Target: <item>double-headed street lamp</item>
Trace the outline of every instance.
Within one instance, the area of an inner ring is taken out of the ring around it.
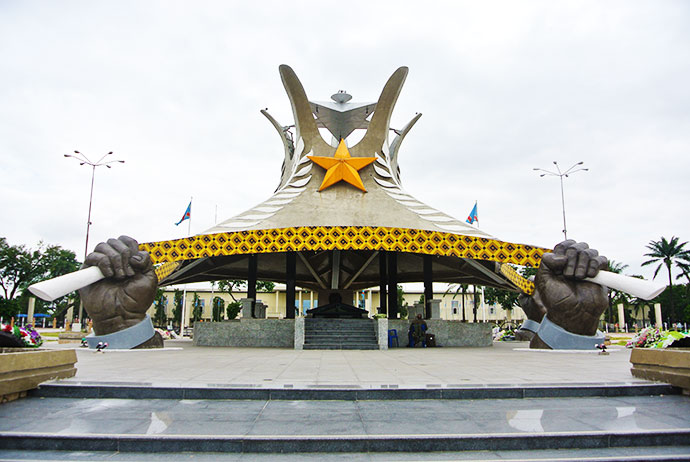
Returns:
[[[564,199],[563,178],[568,176],[576,172],[581,171],[588,171],[588,168],[584,168],[580,167],[584,162],[582,161],[575,164],[563,172],[558,165],[557,161],[552,161],[556,168],[556,172],[554,172],[539,168],[533,168],[533,170],[538,171],[545,172],[540,174],[540,177],[543,177],[547,175],[560,177],[560,183],[562,203],[563,223],[563,231],[565,239],[567,240],[566,214],[565,209]]]
[[[92,173],[90,194],[88,216],[87,220],[86,239],[84,260],[88,254],[88,245],[91,220],[92,199],[93,195],[95,171],[96,167],[105,166],[108,168],[112,168],[110,164],[117,163],[124,163],[124,160],[115,160],[103,162],[106,157],[113,154],[113,152],[109,152],[102,157],[96,162],[91,161],[83,154],[75,150],[75,155],[69,154],[64,154],[64,157],[69,157],[77,159],[80,163],[80,165],[87,165],[92,167]]]

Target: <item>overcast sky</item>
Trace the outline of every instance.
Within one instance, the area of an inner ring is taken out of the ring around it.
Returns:
[[[3,200],[0,233],[11,243],[35,247],[39,241],[69,248],[83,259],[91,170],[62,155],[79,149],[94,161],[109,151],[127,163],[96,170],[90,246],[125,233],[143,242],[184,237],[188,225],[175,226],[193,195],[192,234],[204,231],[219,221],[237,214],[269,197],[278,184],[283,153],[281,140],[259,110],[266,107],[284,126],[293,123],[291,110],[277,71],[280,64],[290,64],[299,76],[310,100],[327,100],[336,90],[346,90],[358,101],[376,101],[389,75],[401,65],[411,69],[391,121],[399,129],[419,111],[424,114],[400,148],[401,177],[406,190],[422,201],[462,220],[478,200],[480,228],[502,240],[551,247],[562,239],[562,212],[558,177],[540,178],[534,167],[552,169],[556,160],[564,169],[581,160],[589,170],[564,179],[568,237],[587,242],[613,260],[629,265],[625,273],[651,275],[651,269],[639,267],[649,241],[675,235],[690,241],[688,202],[690,193],[690,1],[476,1],[472,2],[276,1],[0,1],[0,196]]]

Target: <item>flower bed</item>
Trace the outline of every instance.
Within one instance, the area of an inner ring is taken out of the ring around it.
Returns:
[[[665,382],[684,389],[686,393],[690,393],[690,348],[679,348],[690,344],[690,334],[686,332],[670,331],[662,331],[656,328],[646,328],[639,332],[626,346],[633,349],[630,358],[632,365],[631,372],[633,376],[644,379]]]
[[[674,343],[678,342],[690,337],[690,333],[674,331],[663,331],[657,328],[650,327],[642,330],[631,339],[625,346],[629,348],[666,348],[674,345]]]
[[[0,331],[15,337],[22,342],[24,346],[30,348],[36,348],[42,345],[43,341],[39,333],[33,329],[33,326],[29,324],[23,327],[0,324]]]
[[[503,329],[498,331],[493,334],[493,341],[515,341],[516,339],[514,330],[510,328],[506,329]]]

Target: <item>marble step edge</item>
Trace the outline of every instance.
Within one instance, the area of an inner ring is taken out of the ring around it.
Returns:
[[[597,431],[573,432],[458,434],[428,435],[265,435],[161,435],[95,434],[67,434],[15,432],[0,432],[0,449],[10,450],[112,451],[125,452],[201,452],[266,453],[282,453],[333,452],[345,453],[368,452],[420,452],[493,450],[578,449],[687,446],[690,436],[690,429],[632,431]]]
[[[166,386],[155,386],[149,383],[104,384],[100,383],[73,383],[63,381],[43,384],[37,389],[29,391],[29,396],[58,398],[125,399],[204,399],[275,400],[341,400],[346,401],[369,400],[448,399],[513,399],[546,398],[609,397],[674,395],[682,394],[681,389],[667,384],[652,383],[646,384],[597,384],[575,385],[551,384],[525,386],[521,385],[451,386],[428,386],[424,388],[403,388],[387,385],[380,388],[367,388],[352,386],[343,387],[323,385],[299,388],[295,388],[291,385],[280,388],[265,388],[261,385],[210,384],[206,387]]]

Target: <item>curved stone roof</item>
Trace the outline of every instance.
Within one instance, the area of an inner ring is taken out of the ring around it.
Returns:
[[[302,86],[291,68],[284,65],[279,68],[282,79],[293,106],[295,125],[294,144],[290,133],[265,112],[284,141],[285,157],[280,184],[273,196],[242,213],[219,223],[201,234],[248,230],[311,226],[376,226],[419,229],[454,233],[470,236],[492,238],[489,234],[419,201],[402,187],[397,159],[398,151],[402,141],[421,114],[417,115],[404,129],[397,131],[393,140],[389,140],[389,125],[390,116],[408,71],[405,67],[399,68],[388,81],[377,103],[331,103],[325,125],[340,127],[346,125],[358,128],[369,125],[364,138],[348,150],[353,157],[376,157],[376,162],[359,170],[359,174],[367,192],[365,193],[345,182],[341,182],[319,192],[326,170],[310,162],[309,155],[332,157],[337,148],[324,140],[318,130],[320,120],[317,111],[324,112],[325,104],[309,102]],[[374,108],[372,113],[361,112],[363,107]],[[362,121],[351,120],[358,115]],[[345,133],[352,133],[352,129],[346,128]],[[338,120],[339,115],[343,117],[343,121]],[[369,116],[371,121],[365,124]]]

